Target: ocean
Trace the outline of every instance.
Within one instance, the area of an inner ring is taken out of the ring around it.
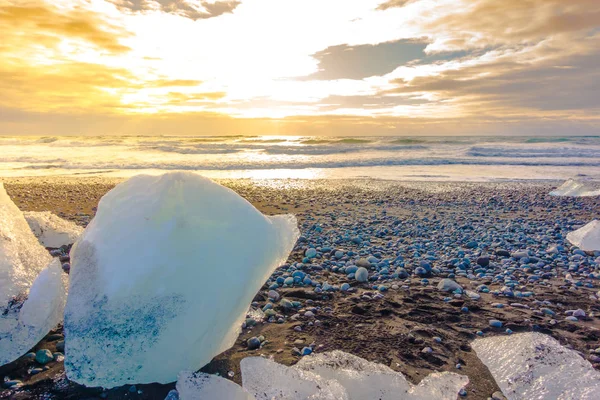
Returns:
[[[600,136],[572,137],[353,137],[246,136],[182,137],[169,136],[149,137],[127,137],[104,136],[100,137],[0,137],[0,177],[67,175],[80,176],[95,175],[119,177],[170,170],[195,170],[213,178],[240,178],[263,179],[289,178],[312,179],[371,179],[437,181],[502,181],[525,180],[562,180],[570,178],[600,179]]]

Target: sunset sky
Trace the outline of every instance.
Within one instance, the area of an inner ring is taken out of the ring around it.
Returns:
[[[0,0],[0,135],[113,134],[217,135],[230,134],[363,135],[457,135],[461,134],[572,135],[600,134],[600,1],[592,0],[193,0]]]

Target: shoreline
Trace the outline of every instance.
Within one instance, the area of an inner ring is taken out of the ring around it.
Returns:
[[[314,343],[317,352],[339,349],[385,365],[404,374],[409,381],[417,383],[432,371],[449,371],[467,375],[470,380],[467,399],[486,399],[499,388],[469,345],[479,329],[486,335],[505,335],[504,328],[517,332],[537,331],[549,334],[587,356],[591,350],[600,347],[600,301],[595,297],[599,287],[597,280],[590,279],[592,287],[578,286],[565,279],[569,267],[545,252],[550,245],[563,244],[565,234],[575,226],[598,217],[600,198],[570,198],[552,197],[546,194],[556,186],[545,182],[413,182],[358,180],[340,182],[284,179],[263,181],[239,180],[216,180],[237,192],[266,214],[295,213],[306,241],[298,244],[287,262],[302,262],[305,247],[311,243],[331,243],[332,247],[378,254],[388,259],[399,253],[409,276],[402,279],[384,279],[362,284],[330,268],[319,269],[308,266],[304,269],[319,282],[333,285],[350,284],[352,291],[315,293],[312,287],[280,288],[279,292],[285,298],[302,303],[302,308],[294,311],[276,310],[285,322],[259,323],[250,329],[244,329],[233,347],[215,358],[203,371],[227,376],[229,370],[234,372],[233,381],[240,382],[239,361],[244,357],[262,355],[273,356],[276,361],[288,365],[294,364],[301,357],[293,350]],[[100,177],[45,178],[2,178],[8,193],[22,211],[49,211],[84,226],[91,220],[100,197],[119,181]],[[552,266],[550,279],[531,280],[538,275],[532,266],[517,262],[512,273],[518,282],[514,291],[535,293],[532,297],[509,297],[502,292],[503,283],[492,279],[457,275],[456,280],[462,287],[479,294],[479,300],[466,296],[444,300],[451,295],[436,290],[437,283],[449,274],[451,260],[460,250],[475,261],[478,255],[488,254],[491,264],[500,266],[504,259],[496,253],[500,247],[510,251],[528,249],[536,257]],[[47,371],[31,377],[27,373],[28,364],[19,359],[9,372],[6,367],[0,368],[0,377],[22,375],[27,390],[36,395],[47,393],[73,398],[98,396],[102,390],[86,389],[65,380],[61,363],[56,363]],[[162,400],[173,385],[136,385],[141,392],[134,398]],[[359,231],[370,238],[368,247],[337,239],[337,233]],[[426,276],[415,276],[417,265],[426,258],[440,272]],[[586,310],[586,318],[576,322],[564,321],[564,312],[571,309]],[[247,350],[246,342],[249,338],[263,335],[267,340],[259,350]],[[129,398],[127,386],[104,392],[109,399]],[[267,283],[255,298],[255,307],[261,308],[268,302],[265,293],[271,283]],[[325,251],[317,263],[322,266],[335,260]],[[503,329],[489,328],[490,318],[504,321]],[[539,312],[545,306],[557,311],[554,318]],[[0,392],[0,398],[17,399],[16,393]],[[489,286],[490,293],[476,291],[481,284]],[[469,237],[478,243],[474,249],[467,246]],[[319,324],[305,312],[313,309]],[[274,277],[287,273],[285,268],[275,271]],[[311,228],[316,224],[322,225],[322,234]],[[56,346],[47,340],[37,346]],[[433,353],[423,353],[423,347],[432,347]],[[383,285],[388,288],[381,292],[375,285]],[[433,342],[434,337],[443,338],[441,343]],[[560,257],[573,258],[566,253]]]

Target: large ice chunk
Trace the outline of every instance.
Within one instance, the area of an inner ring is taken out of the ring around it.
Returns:
[[[572,245],[576,246],[585,251],[600,251],[600,220],[594,220],[579,229],[568,233],[567,235],[567,239]]]
[[[344,387],[338,381],[325,379],[314,373],[276,363],[275,361],[260,357],[249,357],[242,360],[240,364],[242,375],[242,386],[258,400],[351,400]]]
[[[0,365],[13,361],[32,347],[51,329],[61,320],[64,303],[65,291],[62,280],[60,265],[57,261],[48,266],[52,259],[48,252],[41,246],[31,231],[22,213],[10,199],[0,182]]]
[[[17,303],[7,308],[8,312],[2,320],[3,328],[11,328],[7,330],[3,329],[0,335],[0,366],[16,359],[28,351],[40,341],[50,330],[58,325],[63,320],[63,313],[66,301],[66,276],[62,270],[59,260],[55,259],[49,266],[42,271],[32,285],[27,298],[23,303]]]
[[[55,248],[59,248],[65,245],[73,244],[81,234],[83,232],[83,228],[70,221],[65,220],[50,212],[25,212],[24,216],[32,231],[39,241],[44,247]]]
[[[176,386],[180,400],[257,400],[249,393],[240,386],[229,380],[215,375],[211,375],[203,373],[193,373],[188,371],[184,371],[179,374]]]
[[[600,196],[600,189],[595,189],[587,185],[583,182],[570,179],[561,185],[561,186],[550,192],[550,195],[555,196],[583,197],[594,196]]]
[[[430,374],[417,385],[412,385],[402,374],[382,365],[374,363],[341,351],[336,351],[303,357],[294,367],[288,367],[260,357],[251,357],[241,360],[242,382],[244,389],[254,395],[257,400],[326,400],[330,399],[349,400],[379,399],[384,400],[427,400],[431,399],[456,400],[459,392],[468,382],[468,377],[448,372]]]
[[[552,337],[539,333],[522,333],[509,336],[500,336],[475,340],[472,345],[478,356],[488,368],[505,396],[510,400],[540,400],[545,399],[568,400],[574,399],[583,400],[599,399],[600,387],[600,372],[596,371],[590,363],[573,350],[564,347]]]
[[[71,251],[70,291],[65,313],[66,353],[65,368],[70,379],[85,385],[111,387],[128,383],[173,382],[180,371],[197,369],[234,344],[251,300],[276,267],[285,261],[299,235],[295,217],[290,215],[266,217],[235,192],[193,173],[169,173],[159,176],[136,176],[114,188],[101,199],[97,213]]]
[[[439,373],[433,373],[424,378],[418,385],[413,385],[401,374],[384,365],[371,362],[356,356],[337,350],[330,352],[302,358],[294,367],[300,370],[312,372],[324,379],[337,381],[347,390],[349,400],[371,399],[392,400],[406,399],[415,400],[422,399],[455,400],[461,388],[467,384],[469,379],[465,376],[447,372]]]

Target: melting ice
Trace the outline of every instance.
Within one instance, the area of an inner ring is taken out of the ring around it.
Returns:
[[[170,173],[160,176],[137,176],[117,186],[101,199],[96,215],[72,250],[70,291],[65,312],[66,353],[65,368],[69,379],[88,386],[114,387],[128,383],[173,382],[181,370],[195,370],[206,364],[216,355],[232,346],[238,334],[251,300],[276,267],[286,260],[299,235],[295,217],[290,215],[267,217],[233,191],[193,173]]]
[[[0,366],[9,363],[25,353],[41,340],[47,333],[61,321],[66,296],[61,267],[58,260],[53,261],[48,252],[41,246],[29,227],[22,213],[11,200],[0,182]]]
[[[242,387],[236,385],[224,378],[200,373],[181,373],[177,385],[181,400],[200,400],[204,399],[223,400],[227,399],[252,400],[363,400],[368,399],[391,400],[453,400],[457,398],[459,391],[469,382],[466,376],[448,372],[431,374],[423,379],[419,385],[413,385],[401,374],[383,365],[374,363],[341,351],[336,351],[303,357],[294,367],[289,367],[261,357],[251,357],[241,360]]]

